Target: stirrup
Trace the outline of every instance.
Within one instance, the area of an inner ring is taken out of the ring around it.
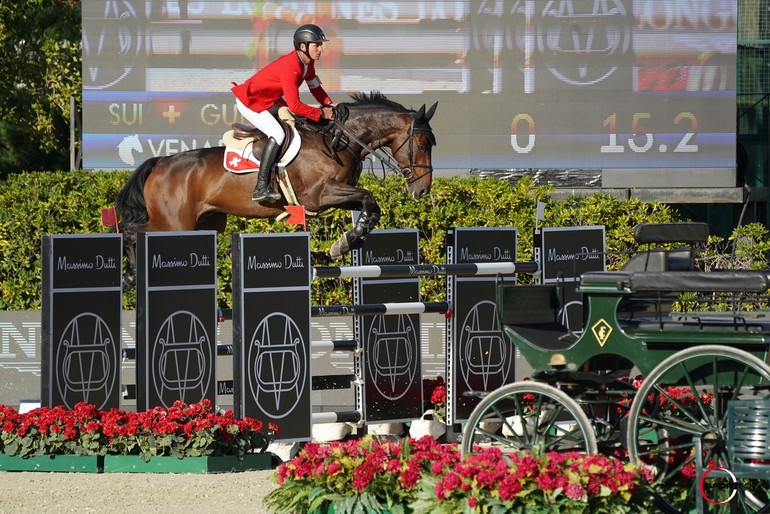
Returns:
[[[279,193],[271,191],[270,189],[264,189],[262,190],[257,190],[253,191],[252,196],[252,200],[257,202],[266,201],[274,202],[280,200],[281,196]]]

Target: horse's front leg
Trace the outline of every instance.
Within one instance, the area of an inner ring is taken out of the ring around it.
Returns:
[[[361,246],[365,240],[367,236],[377,224],[380,218],[380,208],[370,191],[364,190],[365,192],[361,205],[360,215],[353,228],[342,235],[339,240],[334,243],[330,250],[330,256],[335,259],[340,257],[346,253]]]

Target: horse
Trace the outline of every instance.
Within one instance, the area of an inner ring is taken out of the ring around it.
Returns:
[[[407,191],[417,200],[430,192],[433,172],[431,153],[436,141],[429,123],[436,110],[437,101],[428,110],[424,104],[416,111],[405,107],[376,92],[351,94],[353,101],[340,103],[334,108],[335,121],[323,120],[316,124],[300,118],[295,125],[302,141],[297,156],[285,166],[298,203],[308,211],[317,213],[336,208],[360,211],[360,215],[351,230],[346,231],[332,246],[329,254],[336,259],[360,246],[378,222],[381,210],[371,191],[356,186],[361,174],[365,157],[373,153],[387,166],[404,178]],[[286,199],[271,203],[257,203],[250,198],[257,179],[257,173],[237,174],[228,171],[224,165],[225,146],[189,150],[168,156],[150,158],[137,167],[117,196],[115,205],[124,239],[124,252],[127,262],[124,284],[129,289],[136,280],[136,232],[209,230],[224,231],[228,214],[248,218],[272,218],[285,213]],[[262,147],[267,137],[253,128],[255,146]]]

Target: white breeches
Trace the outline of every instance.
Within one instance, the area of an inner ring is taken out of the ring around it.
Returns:
[[[240,100],[236,98],[236,104],[239,111],[245,119],[268,136],[273,138],[280,146],[284,140],[284,132],[280,124],[271,113],[267,110],[260,112],[255,112],[244,105]]]

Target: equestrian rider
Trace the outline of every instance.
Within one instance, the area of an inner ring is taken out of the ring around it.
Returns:
[[[285,137],[283,130],[270,109],[280,105],[287,106],[291,112],[317,122],[321,118],[332,120],[334,116],[331,99],[321,86],[321,82],[315,72],[315,63],[323,52],[323,43],[329,40],[318,26],[311,24],[304,24],[296,30],[293,37],[294,50],[270,63],[244,82],[236,85],[231,89],[235,96],[237,108],[244,118],[269,137],[262,151],[259,173],[256,187],[252,195],[254,201],[280,201],[280,194],[271,190],[269,177]],[[309,106],[299,100],[299,87],[305,80],[313,96],[322,106],[321,108]]]

